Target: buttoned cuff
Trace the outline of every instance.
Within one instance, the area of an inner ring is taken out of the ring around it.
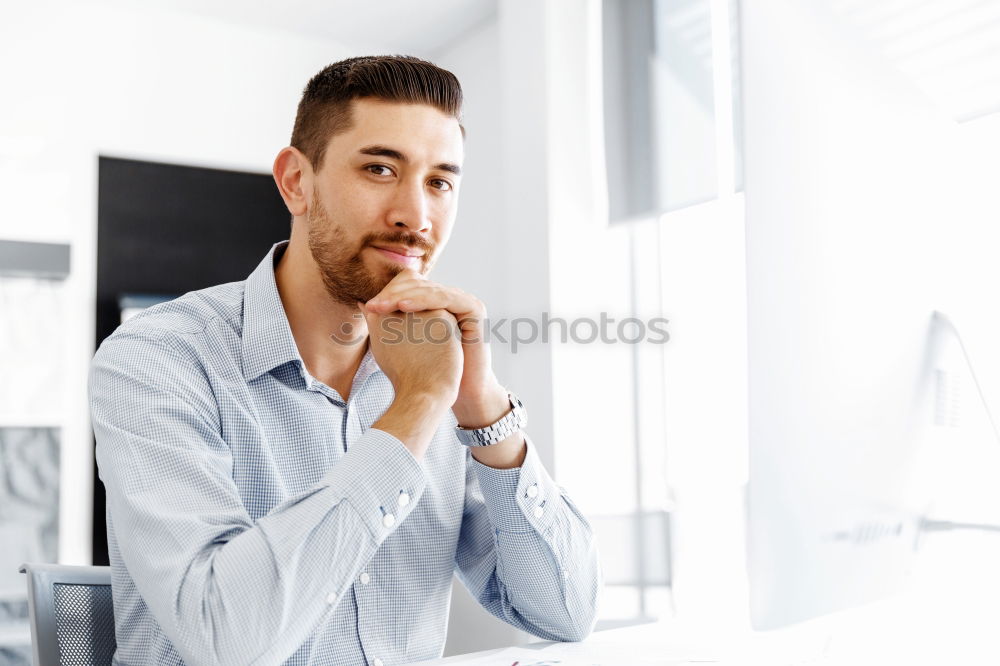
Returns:
[[[555,510],[559,507],[561,494],[558,487],[545,470],[530,439],[525,435],[527,453],[520,468],[506,469],[497,469],[483,464],[473,458],[472,462],[480,485],[489,518],[495,529],[506,532],[525,532],[534,530],[544,534],[553,523]]]
[[[422,466],[399,439],[383,431],[372,428],[363,434],[325,476],[324,481],[342,493],[345,500],[357,511],[377,543],[383,541],[407,517],[421,497],[426,484],[426,477]]]

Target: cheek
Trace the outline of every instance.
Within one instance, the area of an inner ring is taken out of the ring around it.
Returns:
[[[343,224],[350,224],[356,221],[357,217],[361,211],[365,210],[366,204],[364,197],[355,191],[343,191],[333,193],[330,198],[329,207],[332,216]]]
[[[378,188],[374,188],[362,178],[358,178],[352,173],[344,173],[329,182],[329,186],[325,193],[330,211],[337,210],[350,222],[355,222],[359,216],[370,215],[378,204],[379,196]]]
[[[439,258],[449,240],[454,227],[452,223],[447,223],[443,225],[437,225],[434,231],[435,255]]]
[[[447,241],[451,234],[454,227],[457,215],[457,203],[450,203],[443,206],[438,218],[440,221],[438,225],[438,233],[439,243],[443,245]]]
[[[331,192],[327,205],[327,210],[330,223],[343,231],[349,243],[355,243],[373,227],[373,221],[379,209],[377,201],[368,193],[356,190],[352,191]]]

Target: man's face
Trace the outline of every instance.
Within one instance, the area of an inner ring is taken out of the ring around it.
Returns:
[[[395,275],[407,268],[427,274],[451,233],[457,209],[460,166],[464,156],[461,128],[455,119],[430,106],[391,103],[364,99],[352,103],[352,128],[331,138],[321,169],[315,173],[313,197],[306,218],[310,251],[318,266],[328,292],[335,301],[350,305],[375,297]]]

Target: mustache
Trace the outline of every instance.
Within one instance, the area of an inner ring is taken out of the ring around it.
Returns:
[[[362,247],[374,244],[403,245],[410,248],[422,250],[428,258],[434,254],[435,245],[422,236],[402,231],[391,233],[377,233],[371,232],[365,235],[360,243]]]

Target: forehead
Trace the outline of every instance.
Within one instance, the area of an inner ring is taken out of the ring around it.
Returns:
[[[422,104],[405,104],[360,98],[351,103],[351,125],[349,129],[336,135],[331,138],[328,152],[351,160],[358,155],[361,148],[372,145],[387,146],[404,154],[411,160],[432,163],[448,162],[461,165],[464,155],[464,148],[461,129],[457,120],[434,107]]]

